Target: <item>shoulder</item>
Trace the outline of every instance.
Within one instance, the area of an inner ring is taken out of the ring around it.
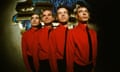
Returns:
[[[69,22],[68,25],[68,29],[71,30],[75,27],[77,26],[78,22],[74,22],[73,24],[73,22]]]
[[[38,33],[44,30],[44,28],[40,28],[37,32]]]
[[[27,30],[23,32],[22,35],[23,36],[25,36],[31,31]]]
[[[56,28],[54,29],[52,29],[50,33],[51,36],[55,35],[58,31],[58,29]]]
[[[97,32],[98,31],[98,27],[97,24],[89,23],[88,26],[88,28]]]
[[[26,38],[28,35],[28,31],[26,31],[22,33],[22,39],[26,39]]]

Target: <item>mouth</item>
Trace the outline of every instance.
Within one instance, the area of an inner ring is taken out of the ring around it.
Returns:
[[[82,17],[85,18],[89,18],[87,17]]]
[[[64,17],[62,17],[62,19],[67,19]]]

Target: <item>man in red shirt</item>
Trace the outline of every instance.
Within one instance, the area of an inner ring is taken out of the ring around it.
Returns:
[[[59,26],[50,33],[49,41],[50,47],[50,63],[52,71],[53,72],[66,72],[66,68],[65,63],[66,65],[65,60],[65,56],[64,58],[65,54],[65,50],[66,42],[65,43],[67,34],[67,29],[69,18],[70,13],[69,15],[69,9],[65,6],[59,6],[57,9],[57,19],[59,23]]]
[[[93,68],[94,68],[96,63],[97,49],[97,34],[94,28],[93,29],[91,25],[90,27],[89,21],[88,23],[90,16],[90,14],[88,9],[87,6],[83,5],[85,4],[81,4],[77,6],[75,12],[76,18],[78,21],[78,25],[73,29],[69,31],[68,36],[69,40],[67,42],[67,60],[70,60],[67,63],[67,68],[69,71],[70,72],[92,72]]]
[[[34,13],[33,15],[32,13],[31,20],[31,28],[23,33],[22,38],[22,45],[21,43],[22,47],[22,53],[24,62],[26,67],[28,71],[29,72],[35,72],[35,70],[33,62],[33,49],[34,51],[33,46],[34,46],[33,43],[34,41],[33,40],[35,39],[34,34],[41,28],[40,19],[40,15],[36,13]]]
[[[49,41],[48,37],[49,39],[49,34],[52,29],[52,22],[54,21],[54,17],[52,11],[53,10],[47,9],[43,10],[42,13],[41,18],[44,24],[44,27],[37,32],[36,37],[35,45],[35,49],[34,53],[35,51],[34,55],[35,59],[34,57],[35,61],[34,64],[35,62],[36,66],[35,64],[37,72],[51,72],[51,71],[49,63],[49,44],[47,43],[49,43],[48,39]]]

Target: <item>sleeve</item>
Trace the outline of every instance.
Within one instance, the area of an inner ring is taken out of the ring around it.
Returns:
[[[66,45],[67,43],[66,48],[66,62],[67,66],[66,69],[67,67],[67,72],[74,72],[74,68],[73,70],[74,66],[73,68],[74,62],[74,46],[72,32],[70,30],[68,33],[67,41]]]
[[[93,50],[94,54],[93,52],[94,55],[93,60],[93,64],[94,68],[96,65],[97,55],[98,43],[97,32],[93,30],[93,34],[92,32],[93,36],[93,46],[94,50],[93,48],[94,52]]]
[[[50,55],[49,53],[49,59],[50,65],[52,72],[58,72],[57,62],[56,53],[56,43],[55,36],[54,32],[51,32],[49,38],[49,47],[50,45],[49,51]]]
[[[34,38],[33,42],[34,40],[33,45],[33,60],[34,66],[36,70],[36,72],[38,72],[40,64],[39,66],[39,36],[37,35],[40,35],[36,32],[34,36]]]
[[[21,42],[22,46],[22,54],[24,62],[25,65],[28,71],[28,72],[32,72],[32,71],[29,64],[28,60],[27,51],[27,47],[26,38],[23,34],[22,39],[22,44]]]

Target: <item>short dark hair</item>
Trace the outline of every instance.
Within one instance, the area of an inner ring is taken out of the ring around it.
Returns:
[[[52,13],[52,9],[46,8],[47,9],[42,9],[41,12],[42,13],[45,11],[51,11]]]
[[[64,5],[59,5],[57,8],[57,10],[61,8],[65,8],[68,12],[69,16],[71,14],[71,10],[68,6]]]
[[[89,6],[82,2],[83,1],[78,1],[74,7],[74,13],[76,14],[78,9],[83,7],[87,8],[87,9],[90,13],[90,9]]]
[[[40,9],[36,8],[35,8],[33,12],[32,11],[31,16],[34,15],[38,15],[40,19]]]
[[[52,13],[53,18],[55,16],[52,9],[50,8],[45,8],[47,9],[42,9],[41,12],[42,14],[41,15],[42,17],[43,12],[46,11],[51,11]]]
[[[40,13],[33,12],[31,15],[32,18],[32,15],[38,15],[40,19]]]

